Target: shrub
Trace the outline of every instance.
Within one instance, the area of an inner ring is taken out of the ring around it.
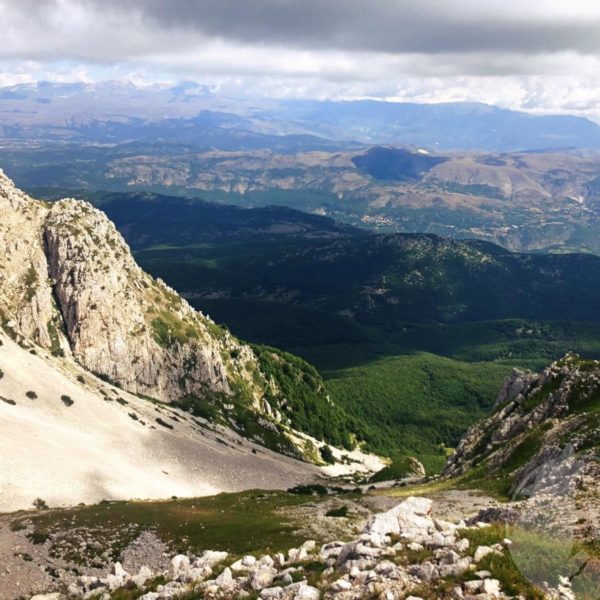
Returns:
[[[335,458],[331,449],[330,446],[326,445],[322,446],[319,450],[321,457],[325,462],[331,464],[335,463]]]
[[[41,545],[45,543],[49,539],[49,535],[44,532],[38,532],[37,531],[27,534],[27,538],[35,545]]]
[[[287,492],[293,494],[301,495],[320,496],[324,496],[329,494],[328,490],[325,486],[318,484],[302,484],[288,489]]]
[[[32,503],[34,507],[38,510],[46,510],[49,508],[45,500],[42,499],[38,497]]]
[[[69,407],[73,405],[74,403],[70,396],[66,395],[62,395],[61,398],[61,399],[65,406]]]
[[[325,513],[326,518],[327,517],[335,517],[340,518],[347,517],[348,513],[348,507],[344,505],[344,506],[339,507],[334,509],[331,509]]]

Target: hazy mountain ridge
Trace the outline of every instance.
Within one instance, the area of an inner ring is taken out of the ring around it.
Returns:
[[[3,122],[0,137],[23,141],[76,139],[83,142],[114,142],[160,136],[183,140],[182,136],[205,134],[216,144],[237,144],[242,147],[250,142],[265,148],[278,143],[272,136],[315,136],[337,140],[353,140],[368,144],[382,143],[424,146],[440,149],[476,149],[492,151],[527,150],[546,148],[600,148],[600,126],[586,118],[563,115],[538,116],[473,102],[421,104],[364,100],[356,101],[270,100],[223,97],[213,93],[205,86],[189,82],[174,86],[158,85],[140,87],[128,82],[107,82],[66,84],[43,82],[0,88],[0,113]],[[325,145],[324,139],[292,139],[290,143]]]
[[[0,156],[15,179],[27,188],[54,187],[69,189],[127,191],[152,191],[170,195],[197,196],[210,200],[248,207],[276,204],[331,217],[350,224],[378,231],[426,232],[456,238],[477,238],[490,241],[516,251],[581,251],[599,253],[600,209],[599,195],[600,155],[594,151],[486,153],[444,153],[404,148],[384,147],[338,151],[283,152],[267,150],[235,151],[204,150],[197,146],[154,143],[82,148],[70,145],[35,148],[0,149]],[[386,173],[379,172],[381,160],[387,164]]]

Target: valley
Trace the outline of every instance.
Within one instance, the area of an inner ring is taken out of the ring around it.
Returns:
[[[571,350],[590,357],[600,356],[600,327],[598,323],[598,258],[590,255],[516,255],[489,243],[452,241],[431,235],[373,234],[321,217],[279,207],[249,209],[145,193],[92,193],[86,197],[107,213],[128,240],[141,266],[182,293],[196,307],[253,344],[274,346],[300,356],[316,366],[323,375],[327,392],[348,420],[349,427],[369,449],[402,463],[406,455],[419,457],[430,474],[438,472],[467,427],[488,412],[503,381],[514,367],[540,368]]]
[[[65,199],[51,204],[28,197],[0,172],[0,241],[5,249],[0,269],[0,402],[4,467],[0,473],[0,511],[24,508],[41,495],[54,504],[77,503],[142,495],[150,498],[240,490],[255,485],[276,489],[327,475],[330,467],[338,474],[366,473],[385,466],[378,457],[365,455],[357,448],[347,414],[329,399],[318,371],[299,358],[271,348],[249,346],[193,308],[162,281],[145,273],[134,260],[127,245],[105,214],[82,201]]]

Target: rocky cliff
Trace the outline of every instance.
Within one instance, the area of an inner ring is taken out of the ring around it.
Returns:
[[[489,520],[508,520],[529,528],[541,529],[553,539],[561,537],[570,544],[596,545],[600,535],[600,386],[600,361],[583,359],[574,354],[569,354],[538,374],[516,371],[505,382],[491,416],[472,427],[465,436],[445,467],[444,475],[466,484],[477,486],[514,501],[499,511],[493,511],[484,517]]]
[[[279,451],[318,461],[314,445],[290,433],[293,426],[296,406],[280,383],[292,381],[303,400],[302,412],[309,409],[334,411],[318,375],[299,359],[290,364],[284,356],[274,352],[256,351],[195,310],[172,289],[143,272],[135,262],[126,243],[106,216],[86,202],[65,199],[52,204],[34,200],[22,192],[0,171],[0,293],[0,320],[4,331],[23,346],[74,361],[95,375],[130,392],[163,402],[179,404],[191,412],[219,421]],[[304,433],[312,433],[304,421]]]

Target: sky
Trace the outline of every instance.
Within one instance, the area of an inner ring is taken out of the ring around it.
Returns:
[[[3,39],[0,48],[0,86],[39,80],[64,81],[91,81],[125,78],[139,84],[192,80],[209,85],[216,92],[232,96],[288,98],[369,98],[417,102],[476,101],[540,113],[573,113],[600,120],[600,1],[594,0],[131,0],[0,0],[0,21],[3,25]]]

